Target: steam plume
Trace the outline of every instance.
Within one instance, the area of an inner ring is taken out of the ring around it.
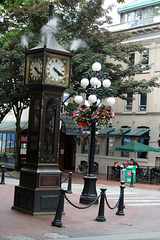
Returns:
[[[49,20],[47,24],[43,26],[41,30],[42,36],[42,41],[44,42],[50,37],[57,31],[58,22],[58,18],[54,17],[54,18]]]
[[[28,38],[29,38],[28,34],[23,34],[21,38],[21,42],[22,46],[26,49],[28,49]]]
[[[82,41],[84,40],[78,39],[73,39],[71,42],[70,50],[75,51],[79,48],[86,47],[87,46],[86,42]]]

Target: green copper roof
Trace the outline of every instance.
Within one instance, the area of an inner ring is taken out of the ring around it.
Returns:
[[[160,0],[136,0],[131,3],[123,6],[117,9],[118,14],[119,13],[122,13],[132,11],[134,10],[143,8],[156,5],[160,4]]]

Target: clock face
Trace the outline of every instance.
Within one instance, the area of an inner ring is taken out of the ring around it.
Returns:
[[[49,81],[57,82],[61,81],[64,77],[65,79],[66,70],[65,63],[64,65],[63,61],[58,58],[52,58],[47,62],[46,69],[46,73],[48,77],[51,80]]]
[[[48,53],[46,56],[45,61],[45,75],[44,82],[45,84],[49,84],[56,85],[64,87],[68,87],[69,83],[70,71],[70,64],[71,60],[70,56],[63,56],[56,54],[52,54]]]
[[[26,68],[25,77],[25,84],[30,84],[41,83],[42,81],[43,65],[43,55],[41,54],[28,54],[26,60],[26,66],[25,70]]]
[[[36,81],[40,79],[42,75],[42,63],[41,59],[36,59],[32,60],[30,67],[30,76],[33,81]]]

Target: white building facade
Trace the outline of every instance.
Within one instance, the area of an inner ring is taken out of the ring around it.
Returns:
[[[116,103],[113,109],[114,109],[116,117],[113,121],[112,127],[100,132],[100,145],[96,147],[95,160],[98,164],[98,172],[104,174],[107,172],[107,166],[113,166],[115,161],[118,161],[119,165],[131,158],[135,158],[141,167],[146,166],[155,167],[160,167],[160,152],[146,152],[144,153],[140,152],[136,153],[115,151],[115,147],[119,146],[126,143],[134,141],[138,141],[152,147],[158,148],[160,145],[160,88],[154,88],[152,92],[147,94],[139,94],[132,96],[136,100],[132,101],[125,101],[118,98],[116,99]],[[117,32],[132,32],[132,37],[123,43],[141,43],[146,49],[142,54],[135,52],[131,53],[131,61],[135,64],[142,60],[143,60],[145,66],[149,65],[151,68],[143,73],[135,76],[136,80],[144,79],[148,80],[154,77],[160,77],[160,1],[156,0],[136,0],[136,1],[118,8],[117,11],[120,17],[120,24],[109,26],[108,30],[114,33]],[[77,145],[75,169],[82,161],[88,161],[88,154],[87,156],[88,149],[78,142]],[[160,80],[158,80],[159,84]]]

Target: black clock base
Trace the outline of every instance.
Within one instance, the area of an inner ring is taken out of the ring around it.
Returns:
[[[28,213],[32,215],[41,214],[51,214],[55,213],[57,208],[60,194],[61,184],[61,171],[54,166],[34,166],[26,165],[21,169],[20,174],[20,184],[19,186],[15,186],[14,205],[12,208],[20,211]]]
[[[14,210],[16,210],[27,213],[31,215],[36,215],[55,214],[58,204],[60,192],[60,189],[54,189],[50,190],[42,189],[30,189],[19,186],[16,186],[15,189],[15,193],[14,204],[12,208]]]

